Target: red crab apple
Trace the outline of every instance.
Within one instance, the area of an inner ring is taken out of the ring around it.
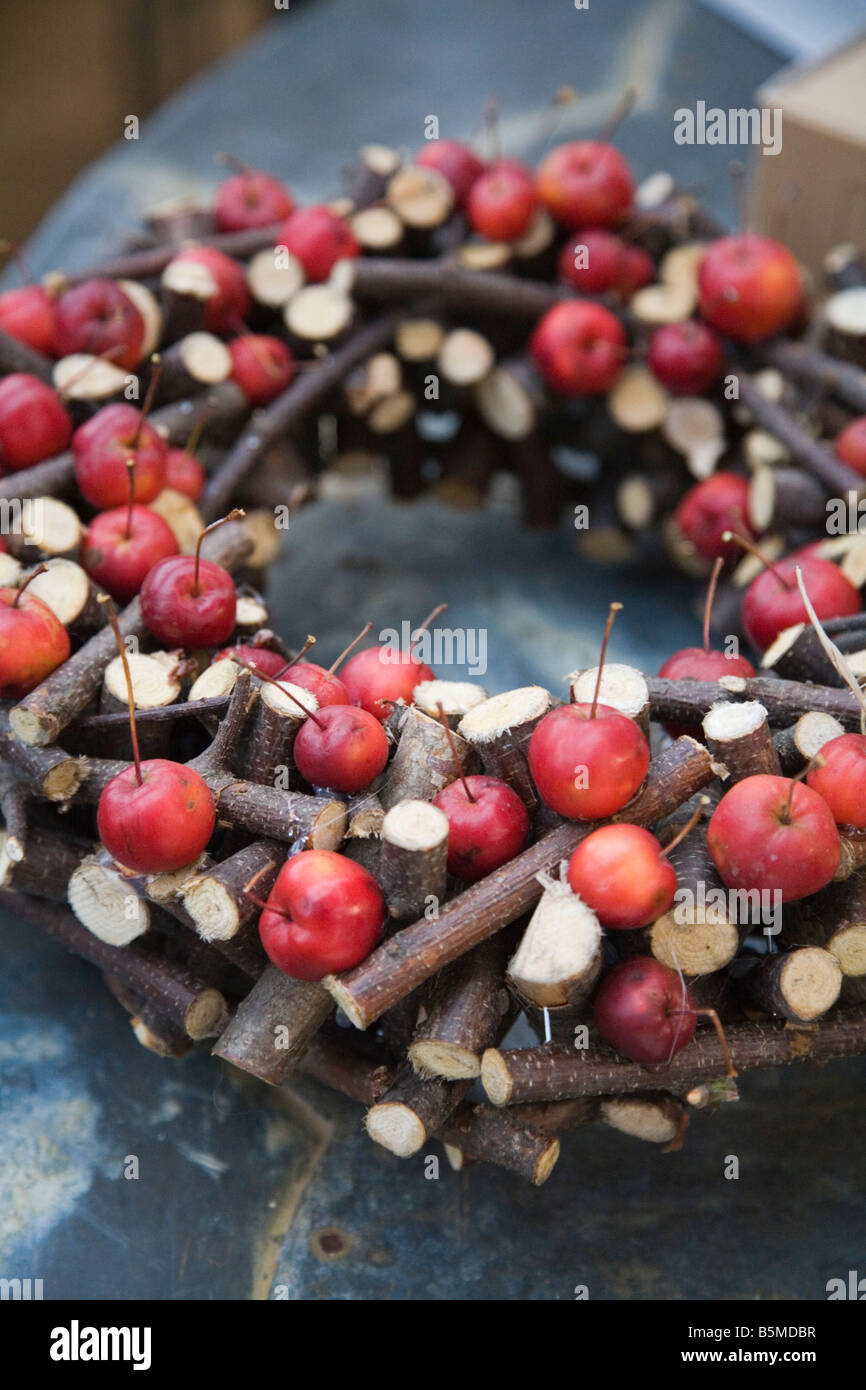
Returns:
[[[99,510],[121,506],[127,501],[129,486],[127,464],[130,457],[135,461],[134,500],[143,504],[152,501],[163,488],[165,480],[167,448],[164,440],[147,421],[144,414],[131,405],[118,403],[104,407],[76,430],[72,438],[72,450],[77,484],[86,501]]]
[[[699,395],[715,383],[721,373],[724,361],[721,343],[716,333],[706,325],[696,320],[687,320],[682,322],[662,325],[655,330],[650,341],[648,356],[649,365],[658,380],[672,392],[690,395]]]
[[[826,801],[812,788],[792,779],[762,774],[740,780],[722,797],[708,825],[707,840],[711,855],[724,884],[733,889],[779,891],[783,902],[796,900],[816,892],[831,880],[839,863],[840,841],[833,815]]]
[[[466,209],[471,225],[476,232],[492,241],[512,241],[522,236],[529,226],[538,203],[532,171],[521,162],[510,159],[500,159],[489,165],[473,182],[466,200]]]
[[[820,750],[821,765],[811,767],[806,778],[807,785],[821,796],[827,804],[837,824],[866,828],[866,736],[854,733],[847,733],[827,741]]]
[[[234,629],[236,613],[236,589],[231,574],[221,565],[201,558],[200,551],[204,537],[216,527],[246,514],[236,509],[205,528],[199,535],[194,555],[175,555],[159,561],[148,573],[141,587],[140,597],[143,620],[148,629],[160,644],[169,649],[179,647],[199,648],[224,645]]]
[[[796,571],[799,566],[805,588],[818,619],[829,619],[861,612],[860,594],[835,563],[819,556],[813,550],[784,558],[767,567],[748,587],[743,600],[741,614],[743,626],[750,641],[762,652],[766,651],[782,630],[795,624],[810,621],[796,579]]]
[[[860,474],[866,475],[866,415],[856,418],[840,433],[835,442],[835,451],[838,457]]]
[[[201,464],[194,454],[187,449],[174,447],[167,449],[164,486],[181,493],[194,501],[198,501],[204,488],[206,475]]]
[[[801,309],[803,298],[802,275],[797,261],[784,245],[769,238],[750,234],[721,237],[710,244],[699,265],[698,280],[700,310],[707,322],[721,334],[743,342],[756,342],[782,331],[795,319]]]
[[[357,644],[365,637],[373,625],[368,622],[362,630],[345,649],[330,667],[326,669],[315,663],[303,660],[304,653],[313,645],[313,638],[308,638],[302,652],[280,670],[279,677],[313,693],[320,708],[336,705],[348,705],[351,701],[346,687],[336,672]]]
[[[721,557],[727,562],[734,563],[740,557],[740,548],[734,540],[723,541],[723,533],[736,529],[747,538],[753,538],[748,522],[748,505],[749,487],[747,479],[737,474],[721,471],[693,485],[682,498],[675,513],[675,522],[680,532],[703,557],[710,560]]]
[[[539,196],[546,207],[559,222],[570,229],[585,226],[609,227],[621,222],[630,209],[634,190],[633,178],[627,161],[615,147],[606,142],[585,140],[559,145],[545,157],[538,169],[536,183]]]
[[[295,206],[287,188],[276,178],[262,171],[254,170],[227,156],[224,160],[238,170],[222,182],[217,190],[214,203],[214,216],[219,232],[232,232],[268,226],[290,216]]]
[[[140,760],[135,717],[133,686],[125,646],[116,617],[109,609],[109,619],[121,658],[126,684],[133,760],[132,765],[108,781],[100,796],[97,811],[97,828],[105,849],[122,865],[139,873],[171,872],[192,862],[204,849],[214,830],[216,815],[213,795],[203,778],[191,767],[165,759]]]
[[[147,573],[159,560],[178,554],[177,540],[165,520],[148,507],[134,504],[97,514],[90,523],[84,545],[82,564],[93,580],[119,602],[126,603],[138,592]]]
[[[579,232],[564,243],[558,259],[558,276],[582,294],[600,294],[619,286],[624,269],[623,262],[624,245],[618,236],[602,228],[588,228]]]
[[[263,947],[274,966],[293,978],[312,981],[349,969],[364,959],[381,938],[386,908],[378,884],[367,870],[340,854],[324,850],[306,850],[290,858],[280,871],[259,919],[259,931]]]
[[[379,720],[365,710],[346,704],[335,704],[313,712],[308,710],[308,717],[297,733],[293,748],[294,761],[302,777],[312,786],[326,787],[344,793],[353,793],[365,789],[383,771],[389,756],[388,740]]]
[[[308,278],[313,282],[325,281],[338,260],[360,256],[361,248],[345,219],[325,205],[313,205],[293,212],[282,226],[277,238],[277,246],[283,246],[300,261]]]
[[[224,648],[215,654],[212,663],[230,658],[251,669],[257,674],[274,678],[284,674],[285,662],[281,654],[268,648],[242,644],[238,644]]]
[[[626,359],[627,343],[625,330],[617,318],[603,307],[588,301],[570,300],[554,306],[544,314],[533,332],[530,342],[530,350],[533,360],[547,383],[554,391],[567,395],[591,395],[605,393],[618,377]]]
[[[0,293],[0,330],[37,351],[50,356],[54,353],[56,330],[53,299],[41,285],[29,284]]]
[[[652,283],[656,277],[656,268],[651,256],[643,248],[632,245],[624,245],[621,259],[617,287],[621,296],[627,300],[638,290]]]
[[[72,434],[72,422],[57,394],[49,385],[26,373],[13,373],[0,380],[0,462],[4,471],[13,471],[24,468],[65,450]]]
[[[205,328],[215,334],[225,334],[236,331],[238,322],[243,320],[249,311],[250,303],[243,268],[235,261],[216,248],[205,246],[194,246],[181,252],[171,263],[172,265],[191,262],[203,265],[209,273],[217,287],[216,293],[206,301]]]
[[[128,295],[111,279],[92,279],[64,291],[57,299],[54,306],[55,334],[54,353],[59,357],[81,352],[106,357],[120,369],[133,370],[141,360],[146,330],[143,317]]]
[[[529,830],[528,812],[519,796],[502,780],[484,775],[457,778],[435,796],[433,802],[446,816],[449,822],[447,871],[465,882],[472,883],[490,874],[517,855],[525,845]]]
[[[359,705],[383,722],[398,701],[403,700],[406,705],[412,705],[415,687],[425,681],[435,679],[434,671],[415,655],[414,649],[431,623],[448,605],[437,605],[414,633],[408,650],[400,650],[390,645],[368,648],[351,657],[342,669],[341,680],[350,702]]]
[[[593,910],[604,927],[617,930],[633,929],[649,925],[668,910],[673,902],[677,887],[676,873],[667,856],[693,829],[700,817],[708,798],[702,798],[702,803],[690,819],[664,848],[652,833],[641,827],[625,824],[600,827],[578,845],[569,862],[567,876],[570,887]]]
[[[659,670],[658,676],[669,679],[692,679],[702,681],[717,681],[724,676],[754,677],[756,673],[752,664],[743,655],[714,650],[710,648],[709,630],[712,607],[719,575],[724,561],[719,557],[715,562],[706,597],[703,628],[703,646],[680,649],[667,658]],[[692,733],[690,728],[665,724],[665,729],[675,738],[684,733]]]
[[[269,335],[244,334],[230,341],[228,345],[232,361],[232,377],[254,405],[265,405],[281,393],[292,381],[295,371],[294,359],[289,349],[281,340]]]
[[[436,169],[452,186],[457,204],[463,206],[473,183],[484,173],[485,165],[470,147],[454,140],[442,139],[426,142],[416,154],[412,164]]]
[[[17,700],[23,697],[68,658],[71,649],[68,634],[52,610],[36,596],[25,591],[28,583],[46,567],[39,565],[19,588],[0,588],[0,698]]]
[[[534,730],[528,746],[529,767],[536,787],[543,800],[560,815],[580,821],[606,818],[622,808],[638,790],[647,774],[650,760],[649,743],[635,721],[610,707],[597,702],[609,634],[620,604],[611,604],[605,630],[594,698],[591,704],[575,703],[556,708],[544,716]]]
[[[636,956],[621,962],[605,974],[596,993],[594,1005],[594,1021],[599,1034],[626,1058],[643,1065],[667,1064],[693,1037],[697,1020],[692,998],[680,975],[651,956]]]

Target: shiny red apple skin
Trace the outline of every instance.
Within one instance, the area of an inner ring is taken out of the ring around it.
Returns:
[[[529,227],[538,203],[532,172],[524,163],[510,159],[500,159],[489,165],[473,182],[466,200],[466,211],[473,229],[480,235],[492,241],[512,241],[523,235]]]
[[[758,342],[782,331],[796,319],[803,305],[803,285],[800,267],[791,252],[782,244],[769,238],[746,234],[720,238],[710,244],[699,265],[698,282],[700,309],[705,320],[721,334],[741,342]]]
[[[171,872],[192,862],[204,849],[213,832],[216,816],[213,795],[204,780],[191,767],[164,759],[151,759],[141,763],[143,782],[139,787],[134,766],[130,766],[107,783],[100,797],[97,814],[99,837],[113,858],[126,867],[141,873]]]
[[[288,190],[279,180],[264,172],[250,169],[233,175],[222,182],[217,191],[214,203],[214,217],[219,232],[233,232],[268,226],[290,216],[295,206]]]
[[[309,280],[317,282],[326,280],[337,260],[359,257],[362,249],[346,221],[324,204],[298,209],[285,221],[277,237],[277,246],[283,246],[300,261]]]
[[[742,622],[748,638],[759,651],[765,652],[782,630],[799,622],[808,622],[808,617],[796,580],[796,568],[800,568],[806,590],[818,618],[823,620],[855,614],[861,611],[860,594],[836,564],[810,552],[784,558],[775,563],[772,570],[765,570],[748,586],[742,604]]]
[[[749,487],[747,479],[735,473],[720,471],[692,486],[682,498],[675,512],[675,522],[681,533],[706,560],[722,557],[727,564],[735,563],[742,555],[742,550],[735,541],[722,541],[722,535],[729,530],[736,530],[748,539],[755,539],[748,521],[748,507]]]
[[[16,700],[22,698],[68,658],[71,648],[67,632],[51,609],[35,595],[25,591],[19,595],[16,588],[1,588],[0,593],[0,698]]]
[[[821,796],[827,804],[836,823],[861,829],[866,828],[866,736],[854,733],[846,733],[828,741],[821,749],[822,765],[812,767],[806,778],[807,785]]]
[[[195,562],[193,556],[173,556],[159,562],[148,572],[140,591],[142,614],[146,626],[160,644],[169,649],[177,647],[197,648],[224,646],[234,629],[236,612],[236,590],[231,575],[222,566],[204,559],[200,561],[197,585],[195,581]]]
[[[314,695],[320,708],[336,705],[346,705],[351,703],[347,689],[340,678],[326,669],[312,662],[301,661],[295,663],[284,672],[283,679],[308,691]]]
[[[554,391],[566,395],[592,395],[606,393],[617,379],[626,361],[627,341],[625,330],[617,318],[601,306],[584,300],[569,300],[553,307],[541,318],[530,339],[530,354],[543,378]]]
[[[628,162],[614,146],[600,141],[582,140],[557,146],[543,160],[538,170],[536,180],[539,197],[550,213],[564,226],[575,229],[584,226],[610,227],[619,224],[630,210],[634,191],[634,182]]]
[[[247,666],[252,665],[260,674],[273,678],[282,673],[286,662],[281,654],[265,647],[257,647],[245,644],[237,644],[222,649],[216,653],[212,659],[212,664],[218,661],[233,658],[239,663]],[[290,678],[287,673],[283,678],[289,680]]]
[[[624,272],[623,261],[624,246],[620,238],[603,228],[585,228],[564,243],[558,258],[558,274],[560,279],[569,284],[579,293],[588,295],[605,293],[617,287]]]
[[[791,799],[791,821],[787,825],[783,819],[792,784],[788,778],[760,774],[739,781],[722,797],[708,825],[707,840],[711,856],[725,885],[734,889],[779,891],[784,903],[811,895],[830,882],[839,864],[840,842],[832,811],[816,790],[795,782]]]
[[[341,670],[340,679],[351,703],[359,705],[383,722],[401,698],[407,705],[412,704],[415,687],[422,682],[435,679],[432,669],[409,652],[397,652],[386,646],[366,649],[351,656]]]
[[[140,362],[145,336],[145,325],[141,313],[116,282],[106,279],[91,279],[64,291],[56,300],[54,306],[55,339],[54,352],[58,358],[76,353],[88,353],[96,356],[110,354],[109,359],[115,366],[131,372]]]
[[[132,447],[141,419],[141,412],[130,404],[113,404],[104,407],[76,430],[71,442],[77,484],[86,501],[99,510],[106,510],[123,505],[129,498],[130,484],[127,462],[130,457],[135,459],[133,495],[135,501],[145,504],[153,500],[163,488],[165,480],[167,449],[164,440],[146,420],[141,427],[138,444]]]
[[[835,442],[835,451],[838,457],[854,470],[862,475],[866,475],[866,414],[853,419],[839,435]]]
[[[668,859],[662,856],[662,845],[647,829],[632,825],[602,826],[581,842],[572,854],[567,871],[568,882],[572,889],[596,914],[603,927],[616,930],[633,929],[649,925],[670,908],[677,888],[677,876]]]
[[[448,872],[467,883],[473,883],[493,872],[515,857],[525,846],[529,831],[529,817],[524,803],[509,785],[500,779],[482,775],[472,775],[465,779],[474,800],[469,799],[463,782],[459,779],[449,784],[433,798],[433,804],[443,811],[449,821]]]
[[[54,356],[56,330],[53,298],[39,285],[29,284],[5,291],[0,297],[0,330],[19,341],[48,356]]]
[[[607,818],[622,808],[632,798],[644,781],[649,767],[650,752],[647,740],[635,722],[609,706],[598,704],[594,719],[590,703],[574,703],[549,711],[536,726],[529,743],[528,760],[534,783],[543,800],[562,816],[579,821]]]
[[[97,514],[89,525],[82,554],[82,565],[94,581],[120,603],[126,604],[137,594],[146,575],[156,562],[179,552],[176,537],[162,517],[144,505],[133,505],[132,509],[121,507]]]
[[[649,366],[659,381],[669,390],[678,394],[699,395],[708,390],[720,377],[725,361],[720,339],[710,327],[696,320],[686,320],[682,322],[661,325],[652,334],[648,354]]]
[[[656,268],[653,259],[642,247],[625,244],[622,253],[617,287],[622,298],[627,300],[640,289],[654,282],[656,278]]]
[[[363,791],[385,768],[389,754],[388,741],[380,722],[365,710],[349,705],[332,705],[315,712],[315,719],[307,718],[296,735],[293,751],[295,764],[304,779],[312,786],[326,787],[347,794]]]
[[[254,334],[245,334],[230,341],[228,346],[232,361],[232,378],[240,387],[249,400],[255,405],[266,405],[289,386],[295,375],[295,361],[288,347],[280,340],[270,335]]]
[[[47,384],[26,373],[13,373],[0,380],[0,464],[5,472],[16,471],[30,466],[65,450],[72,435],[72,421],[56,392]]]
[[[594,1021],[599,1034],[622,1055],[642,1065],[666,1065],[694,1036],[697,1019],[691,995],[678,974],[651,956],[636,956],[621,962],[605,974],[595,996]]]
[[[179,492],[188,497],[194,502],[198,501],[203,491],[206,479],[205,471],[197,458],[186,450],[181,448],[168,448],[166,455],[166,463],[164,481],[164,486]]]
[[[742,655],[728,655],[724,652],[712,649],[708,650],[701,647],[691,647],[678,650],[666,659],[658,671],[659,677],[676,680],[718,681],[727,676],[754,677],[756,672],[751,662]],[[665,730],[674,738],[687,734],[698,737],[694,729],[700,729],[700,720],[697,725],[691,727],[664,723]]]
[[[205,327],[209,332],[220,335],[237,332],[239,324],[249,312],[250,302],[244,271],[241,265],[216,248],[207,246],[194,246],[181,252],[172,263],[193,262],[203,265],[217,286],[217,292],[206,302]]]
[[[486,166],[469,146],[453,140],[442,139],[427,142],[415,153],[413,165],[435,169],[451,184],[457,204],[463,207],[473,184],[484,172]]]
[[[351,968],[365,959],[382,937],[386,906],[377,883],[366,869],[341,855],[325,850],[306,850],[290,858],[282,868],[259,919],[259,931],[263,947],[272,963],[292,978],[313,981]]]

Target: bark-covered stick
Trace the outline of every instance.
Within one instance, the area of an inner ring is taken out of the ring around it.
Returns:
[[[458,770],[446,732],[437,718],[431,718],[412,705],[399,714],[399,738],[397,750],[385,773],[385,780],[379,794],[385,812],[402,802],[413,800],[429,801],[458,776]],[[472,769],[472,750],[461,737],[453,734],[457,749],[467,771]]]
[[[90,843],[77,837],[50,831],[34,825],[28,827],[22,844],[20,834],[12,834],[12,822],[7,819],[5,830],[0,831],[0,887],[9,888],[37,897],[66,903],[68,884],[71,876],[91,849]]]
[[[49,357],[0,329],[0,374],[22,373],[33,376],[50,385],[52,381],[53,362]]]
[[[461,1171],[467,1161],[493,1164],[529,1181],[535,1186],[542,1186],[551,1175],[560,1154],[560,1141],[555,1135],[537,1129],[506,1112],[487,1105],[465,1105],[461,1106],[438,1137],[442,1140],[450,1166],[457,1171]]]
[[[204,871],[190,876],[180,888],[180,898],[199,935],[206,941],[223,941],[235,938],[260,910],[244,890],[255,879],[254,890],[256,897],[266,899],[285,860],[285,850],[280,844],[266,840],[258,840]]]
[[[735,368],[739,384],[739,400],[747,409],[757,424],[782,442],[794,457],[829,489],[832,496],[844,497],[850,492],[859,497],[864,487],[863,477],[847,466],[830,450],[812,436],[785,407],[768,400],[746,373]]]
[[[818,946],[804,946],[782,953],[763,957],[746,979],[746,988],[751,1001],[768,1013],[781,1016],[795,1023],[810,1023],[824,1015],[838,1000],[842,982],[842,973],[837,958]]]
[[[478,754],[485,772],[506,781],[529,807],[536,807],[539,799],[530,775],[527,754],[528,745],[535,728],[554,705],[553,697],[541,686],[528,686],[494,696],[474,706],[463,718],[458,727],[460,734]]]
[[[786,727],[794,722],[803,714],[815,711],[832,715],[847,729],[859,731],[861,707],[850,690],[758,677],[725,676],[719,681],[672,680],[658,677],[647,677],[652,719],[665,723],[698,726],[714,704],[720,700],[756,700],[765,707],[771,725]]]
[[[420,920],[378,947],[364,963],[342,976],[327,976],[326,986],[355,1025],[364,1029],[424,980],[531,909],[543,891],[536,875],[553,871],[598,824],[567,824],[555,829],[503,867],[446,904],[436,921]],[[615,819],[649,825],[671,813],[711,781],[715,771],[709,752],[690,738],[680,738],[655,761],[645,787]]]
[[[742,703],[721,702],[713,706],[703,720],[703,730],[707,744],[714,757],[725,764],[728,772],[728,785],[754,775],[780,775],[780,765],[769,727],[766,709],[757,700]]]
[[[840,722],[830,715],[814,712],[801,715],[797,722],[774,735],[774,742],[782,773],[789,776],[799,772],[823,747],[825,743],[843,734],[844,730]]]
[[[731,912],[731,897],[718,875],[707,845],[706,825],[700,824],[670,851],[669,860],[677,875],[677,895],[673,906],[652,924],[636,935],[643,949],[648,949],[657,960],[689,977],[703,976],[722,969],[734,959],[744,936],[748,934],[748,925],[737,923],[736,912]]]
[[[761,356],[770,365],[777,367],[785,375],[830,392],[846,402],[859,413],[866,413],[866,373],[859,367],[817,350],[809,344],[779,339],[761,349]]]
[[[333,1012],[333,1002],[319,983],[293,980],[271,965],[240,1005],[233,1019],[213,1048],[213,1054],[273,1085],[279,1085],[297,1067],[314,1035]]]
[[[509,999],[503,978],[508,942],[506,933],[501,933],[486,941],[442,971],[425,1006],[426,1015],[416,1030],[407,1054],[417,1074],[425,1078],[439,1076],[452,1080],[471,1078],[479,1075],[482,1052],[491,1045],[509,1008]]]
[[[725,1077],[728,1063],[716,1034],[702,1031],[663,1069],[647,1067],[621,1059],[612,1049],[599,1047],[583,1053],[557,1044],[521,1049],[488,1051],[482,1061],[482,1083],[492,1104],[501,1105],[651,1091],[663,1085],[667,1091],[684,1095],[702,1083]],[[726,1027],[727,1040],[737,1073],[809,1061],[815,1064],[866,1053],[866,1005],[839,1011],[831,1018],[823,1021],[812,1031],[793,1030],[783,1023],[742,1023]]]
[[[426,908],[438,908],[445,899],[449,825],[446,814],[428,802],[413,800],[398,803],[389,810],[382,821],[379,875],[390,917],[396,921],[410,921],[423,914]]]
[[[447,1121],[462,1100],[470,1084],[470,1080],[452,1081],[440,1077],[421,1079],[408,1062],[398,1073],[392,1085],[379,1101],[369,1108],[365,1117],[365,1127],[372,1140],[399,1157],[408,1157],[416,1153]]]
[[[0,755],[15,767],[33,789],[50,801],[66,801],[76,793],[85,778],[87,770],[86,758],[71,755],[59,747],[48,745],[37,748],[21,741],[12,731],[8,713],[0,710]]]
[[[515,953],[508,964],[508,980],[539,1034],[564,1041],[573,1036],[574,1025],[582,1015],[582,1006],[595,986],[602,969],[602,931],[595,913],[562,881],[550,877]]]
[[[385,1058],[367,1055],[353,1047],[346,1039],[337,1035],[345,1030],[323,1028],[311,1041],[298,1067],[299,1072],[368,1107],[374,1105],[387,1091],[395,1080],[395,1071]]]

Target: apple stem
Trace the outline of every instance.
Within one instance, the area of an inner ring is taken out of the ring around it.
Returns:
[[[790,779],[790,784],[787,799],[780,816],[780,821],[786,825],[791,823],[792,801],[795,785],[805,779],[814,767],[820,767],[825,765],[825,760],[819,749],[810,759],[804,768]]]
[[[477,799],[472,793],[467,781],[462,760],[442,704],[438,702],[437,707],[438,715],[447,739],[458,773],[459,779],[462,783],[465,794],[470,804],[475,804]]]
[[[724,557],[717,557],[714,563],[713,570],[709,581],[705,603],[703,622],[703,645],[705,653],[710,651],[710,621],[712,608],[715,598],[719,577],[724,564]]]
[[[621,125],[631,113],[639,96],[638,88],[629,85],[624,92],[612,114],[603,125],[596,138],[598,142],[610,142]]]
[[[601,648],[598,670],[589,719],[594,719],[596,715],[607,648],[611,632],[617,613],[621,610],[623,605],[618,602],[612,602],[609,607]]]
[[[576,102],[577,94],[574,87],[566,84],[557,89],[553,96],[540,113],[540,129],[537,142],[546,152],[558,131],[562,118],[561,114],[564,108]]]
[[[728,530],[722,533],[721,539],[725,542],[734,542],[758,559],[765,569],[773,573],[780,585],[788,590],[792,590],[795,586],[782,575],[775,564],[749,539],[734,531]]]
[[[127,458],[126,463],[128,482],[128,490],[127,513],[125,535],[127,540],[131,539],[132,533],[132,517],[135,495],[135,456],[131,455]]]
[[[659,858],[667,858],[670,854],[690,833],[698,823],[706,806],[711,802],[707,796],[700,796],[698,805],[687,822],[681,828],[673,838],[661,851]]]
[[[285,685],[275,677],[267,676],[250,664],[240,661],[241,666],[264,683],[276,686],[282,694],[292,701],[305,715],[321,728],[325,728],[325,726],[312,710],[308,709],[295,695],[285,689]]]
[[[284,673],[297,663],[301,662],[306,654],[316,643],[317,639],[312,635],[308,635],[301,649],[286,662],[282,668],[274,674],[273,679],[278,681],[283,677]]]
[[[107,594],[98,594],[98,603],[106,605],[107,620],[114,634],[122,664],[127,693],[132,753],[137,783],[141,787],[144,781],[141,766],[140,754],[135,716],[134,696],[133,685],[126,647],[119,625],[113,603]]]
[[[493,163],[501,159],[502,153],[498,103],[494,100],[489,100],[485,105],[483,117],[483,124],[486,142],[489,153],[488,162]]]
[[[193,427],[183,448],[185,452],[195,456],[195,452],[199,446],[205,423],[202,417]]]
[[[211,523],[202,530],[198,537],[194,554],[194,572],[192,590],[192,596],[197,597],[199,593],[199,584],[200,552],[204,538],[216,528],[230,521],[244,518],[246,514],[244,510],[236,508],[227,514]]]
[[[162,366],[160,357],[158,353],[154,353],[151,358],[152,371],[144,402],[142,406],[137,426],[130,447],[134,450],[138,448],[142,431],[148,415],[151,410],[162,372]]]
[[[367,622],[363,629],[332,664],[328,669],[329,674],[335,674],[338,668],[358,644],[371,630],[373,626],[372,622]]]
[[[735,1078],[738,1074],[736,1070],[721,1020],[716,1010],[712,1008],[697,1008],[693,1011],[698,1015],[708,1018],[717,1033],[726,1064],[726,1076],[730,1079]]]
[[[216,156],[217,161],[232,169],[236,174],[247,175],[252,172],[251,167],[237,157],[230,153],[224,152],[220,152]]]
[[[48,565],[42,561],[26,578],[18,587],[10,606],[14,608],[18,606],[19,601],[22,595],[31,582],[40,574],[47,571]]]
[[[410,643],[409,654],[411,655],[415,645],[420,639],[422,633],[427,630],[436,617],[447,609],[447,603],[442,603],[433,608],[423,622],[413,633]]]

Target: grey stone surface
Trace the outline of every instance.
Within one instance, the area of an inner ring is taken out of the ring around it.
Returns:
[[[742,1104],[694,1122],[684,1153],[671,1157],[598,1127],[574,1135],[549,1186],[533,1192],[502,1173],[477,1171],[426,1180],[421,1158],[403,1163],[374,1148],[361,1133],[359,1110],[307,1083],[288,1096],[238,1081],[204,1055],[181,1063],[161,1062],[140,1049],[94,973],[8,918],[0,924],[5,967],[0,986],[0,1276],[43,1277],[46,1297],[247,1298],[264,1294],[272,1278],[280,1297],[323,1299],[569,1299],[580,1282],[597,1298],[821,1298],[827,1279],[864,1264],[862,1207],[857,1200],[866,1132],[860,1098],[865,1069],[856,1063],[746,1079]],[[580,12],[569,1],[461,0],[319,0],[280,14],[248,48],[197,80],[143,124],[141,142],[119,145],[75,183],[32,241],[35,267],[81,266],[126,236],[144,206],[170,193],[215,182],[214,152],[224,148],[285,176],[300,199],[333,192],[338,169],[366,139],[418,145],[427,113],[438,114],[443,134],[470,134],[489,96],[502,103],[504,143],[511,153],[538,153],[538,110],[561,83],[575,84],[582,100],[565,114],[561,136],[595,130],[630,81],[644,94],[620,141],[642,175],[664,165],[686,182],[702,182],[716,211],[729,212],[728,150],[676,147],[672,111],[699,98],[724,106],[744,104],[778,59],[691,0],[593,0]],[[436,601],[449,601],[449,624],[486,630],[490,689],[536,679],[557,685],[568,668],[591,661],[608,601],[624,601],[612,653],[652,669],[672,648],[697,637],[681,582],[597,572],[577,563],[567,525],[550,537],[525,534],[509,508],[463,515],[428,501],[408,509],[370,497],[307,508],[293,524],[273,585],[279,625],[289,637],[317,631],[325,653],[338,651],[367,617],[378,627],[418,620]],[[323,1264],[310,1250],[311,1237],[322,1226],[338,1226],[351,1238],[347,1257]],[[725,1181],[722,1164],[731,1153],[740,1158],[740,1180]],[[140,1158],[138,1180],[121,1176],[128,1155]]]

